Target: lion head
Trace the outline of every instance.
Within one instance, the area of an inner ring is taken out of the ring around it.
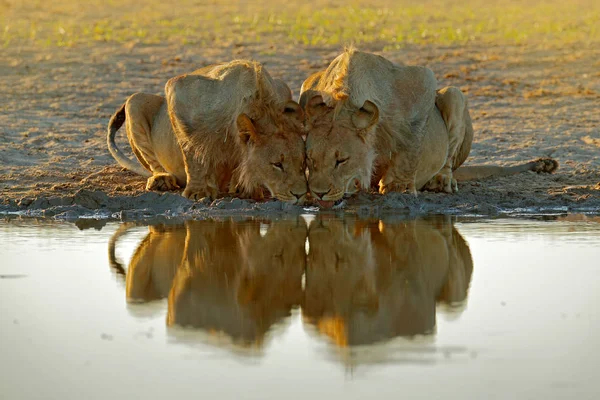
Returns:
[[[374,147],[376,126],[379,119],[379,112],[377,106],[367,99],[361,107],[355,107],[342,100],[332,100],[333,105],[327,105],[320,94],[315,94],[306,101],[307,129],[306,151],[307,155],[308,179],[308,185],[312,196],[323,205],[341,200],[345,194],[352,194],[363,188],[369,188],[374,161],[376,156]]]
[[[266,188],[272,196],[280,200],[297,204],[304,202],[308,191],[305,170],[306,166],[305,157],[305,143],[302,135],[304,131],[304,115],[300,106],[295,102],[288,100],[280,113],[272,112],[266,112],[262,117],[254,119],[244,113],[239,115],[237,119],[237,126],[241,142],[244,149],[244,155],[238,168],[239,176],[239,182],[243,190],[250,193],[260,187]]]

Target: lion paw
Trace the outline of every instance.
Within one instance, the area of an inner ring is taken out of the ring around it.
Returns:
[[[146,189],[150,191],[169,191],[174,190],[179,188],[175,176],[167,173],[161,173],[151,176],[147,181]]]
[[[263,188],[256,188],[249,192],[243,190],[238,187],[234,188],[236,189],[230,191],[229,194],[232,197],[237,197],[243,199],[249,199],[260,202],[265,200],[266,196],[265,197],[265,192]]]
[[[403,193],[409,193],[417,197],[417,192],[414,183],[406,183],[392,182],[388,184],[381,186],[380,191],[381,194],[385,194],[394,192]]]
[[[208,188],[192,187],[189,186],[183,191],[182,196],[193,201],[198,201],[205,198],[215,199],[218,194]]]
[[[449,174],[440,173],[432,178],[424,187],[423,189],[429,191],[436,192],[440,192],[451,193],[458,192],[458,187],[456,179],[453,178],[451,173]]]
[[[541,158],[533,162],[536,164],[532,167],[532,171],[539,173],[552,173],[557,169],[559,164],[556,160],[549,158]]]

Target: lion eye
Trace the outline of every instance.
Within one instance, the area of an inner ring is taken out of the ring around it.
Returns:
[[[339,167],[338,166],[343,164],[347,162],[349,158],[348,156],[347,158],[341,159],[336,160],[336,163],[335,168]]]
[[[283,171],[283,166],[281,162],[276,162],[278,163],[272,163],[273,166],[278,169],[282,171]]]

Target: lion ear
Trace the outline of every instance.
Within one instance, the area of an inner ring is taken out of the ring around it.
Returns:
[[[290,117],[300,122],[303,122],[304,118],[304,113],[302,109],[299,104],[295,102],[290,100],[285,104],[283,112],[286,116]]]
[[[240,139],[241,139],[242,143],[247,144],[250,142],[255,142],[258,136],[254,125],[251,119],[247,115],[242,113],[238,116],[236,121]]]
[[[372,102],[368,100],[364,102],[363,106],[352,115],[352,121],[355,127],[361,130],[365,130],[370,128],[377,124],[379,120],[379,111],[377,106]]]
[[[321,115],[325,113],[328,108],[326,104],[323,99],[322,95],[318,94],[314,94],[306,103],[306,113],[307,117],[312,119]]]

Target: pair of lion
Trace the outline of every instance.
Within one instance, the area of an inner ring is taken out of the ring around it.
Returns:
[[[330,205],[359,190],[378,186],[381,193],[426,190],[453,192],[457,190],[457,181],[492,176],[507,175],[529,170],[551,172],[558,166],[554,160],[544,159],[510,168],[492,167],[464,167],[457,171],[469,155],[473,133],[466,97],[459,89],[451,86],[437,91],[437,82],[432,71],[425,67],[396,65],[382,57],[350,48],[337,57],[327,68],[312,75],[302,85],[299,103],[293,102],[291,91],[283,81],[272,78],[260,63],[240,60],[205,67],[190,74],[174,77],[165,86],[166,98],[142,93],[133,94],[110,120],[107,139],[110,152],[121,165],[148,178],[147,190],[170,190],[184,186],[183,196],[194,200],[228,194],[261,198],[263,188],[282,201],[303,203],[308,194],[323,205]],[[132,150],[144,168],[129,160],[117,147],[113,138],[124,122]]]
[[[223,333],[235,342],[244,345],[260,345],[271,328],[290,314],[293,308],[301,306],[304,321],[339,346],[367,344],[395,337],[431,333],[435,330],[436,304],[464,305],[473,269],[473,264],[469,247],[447,216],[397,222],[358,219],[351,217],[341,219],[328,215],[319,215],[307,226],[302,218],[267,221],[250,220],[242,222],[209,220],[187,221],[183,224],[151,227],[149,232],[136,249],[127,269],[119,268],[126,277],[126,298],[129,303],[142,303],[168,298],[167,324]],[[115,233],[109,244],[110,265],[118,265],[115,256],[115,242],[129,228],[125,225]]]

